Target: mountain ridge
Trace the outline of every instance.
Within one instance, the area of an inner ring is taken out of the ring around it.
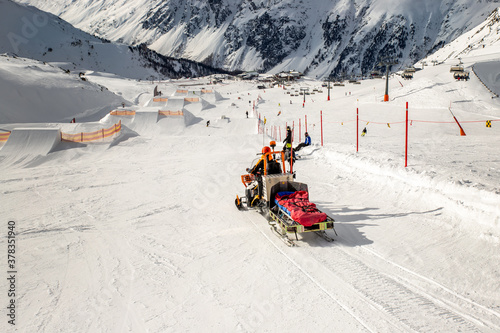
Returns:
[[[58,63],[67,70],[88,70],[104,72],[135,79],[159,79],[201,76],[220,72],[222,71],[203,64],[198,64],[191,60],[175,59],[157,53],[149,49],[143,44],[132,46],[112,42],[101,37],[95,36],[74,27],[69,23],[58,17],[34,7],[22,4],[9,0],[0,0],[0,30],[7,33],[0,35],[0,53],[17,56],[50,63]]]
[[[228,70],[258,70],[262,72],[275,72],[292,69],[299,70],[312,77],[338,76],[342,74],[368,74],[384,56],[398,59],[401,67],[413,64],[482,22],[500,4],[499,0],[453,0],[438,2],[430,0],[412,1],[360,0],[356,1],[340,0],[324,3],[311,0],[294,1],[290,0],[244,0],[232,1],[226,0],[188,1],[170,0],[138,1],[116,0],[79,1],[61,0],[48,3],[40,0],[19,0],[51,12],[67,20],[81,29],[105,38],[133,45],[144,44],[163,55],[194,60],[211,66]]]

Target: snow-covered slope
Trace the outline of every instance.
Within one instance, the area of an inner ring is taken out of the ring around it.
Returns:
[[[498,99],[493,99],[476,79],[465,82],[454,81],[447,64],[426,67],[401,86],[394,77],[390,82],[390,102],[382,102],[385,80],[365,80],[359,84],[333,88],[329,102],[324,91],[307,96],[305,109],[301,97],[286,94],[306,86],[321,89],[321,82],[309,79],[283,88],[257,89],[257,82],[229,81],[212,87],[205,79],[164,82],[159,87],[168,98],[181,85],[214,89],[224,97],[208,109],[191,109],[201,121],[186,123],[149,123],[149,128],[120,137],[110,144],[61,144],[48,155],[12,164],[8,157],[0,156],[1,216],[8,220],[16,233],[15,290],[15,305],[16,331],[37,332],[267,332],[498,332],[500,328],[500,274],[497,264],[500,260],[500,187]],[[294,167],[298,181],[308,183],[311,200],[336,220],[336,232],[326,231],[336,240],[331,244],[313,234],[299,235],[298,247],[289,248],[271,231],[265,217],[253,211],[239,212],[234,205],[235,195],[245,193],[240,177],[270,138],[257,133],[257,120],[252,113],[252,101],[256,101],[256,111],[266,117],[268,131],[279,125],[278,142],[286,124],[295,126],[295,147],[305,130],[304,115],[314,146],[303,148]],[[155,84],[88,74],[89,81],[97,80],[130,100],[142,100],[141,90],[148,84],[149,99]],[[410,136],[408,168],[404,168],[405,102],[410,102]],[[356,152],[356,107],[360,115],[359,129],[367,127],[367,135],[359,138],[359,152]],[[468,136],[462,136],[448,109],[450,103]],[[1,332],[15,331],[5,318],[0,321]],[[0,290],[13,288],[6,278],[0,280]],[[324,146],[321,146],[320,114],[322,109]],[[0,248],[7,249],[7,237],[0,237]],[[485,119],[497,120],[490,129],[485,127]],[[2,251],[0,259],[7,263],[7,251]]]
[[[446,62],[456,66],[461,63],[466,71],[471,71],[471,75],[476,74],[480,77],[483,85],[493,93],[497,98],[500,94],[500,76],[497,69],[500,65],[498,57],[500,53],[500,10],[497,9],[482,23],[443,47],[443,48],[423,60],[429,65],[438,62]]]
[[[486,332],[500,332],[500,144],[500,103],[478,80],[486,80],[481,73],[467,81],[455,81],[449,69],[458,59],[447,59],[416,72],[412,80],[402,81],[396,76],[389,77],[390,101],[382,103],[386,81],[374,79],[332,88],[330,101],[320,81],[308,78],[284,87],[257,89],[258,82],[225,80],[222,84],[211,85],[206,78],[157,82],[131,80],[97,72],[87,73],[85,82],[52,66],[30,60],[0,57],[9,85],[19,93],[26,86],[41,101],[54,90],[53,100],[68,103],[56,90],[64,88],[77,107],[81,91],[94,89],[99,83],[131,103],[130,109],[144,111],[134,131],[135,116],[108,116],[98,123],[77,124],[78,128],[106,126],[121,117],[124,132],[111,141],[92,143],[57,143],[57,128],[65,129],[75,124],[50,124],[51,130],[19,131],[14,139],[45,139],[35,147],[0,144],[0,215],[4,218],[0,257],[7,275],[0,282],[5,308],[0,332]],[[314,144],[299,151],[300,157],[294,165],[296,180],[308,184],[311,201],[336,220],[335,229],[326,231],[336,241],[328,242],[314,234],[298,235],[297,247],[287,247],[271,230],[265,217],[254,211],[238,211],[234,205],[235,195],[245,193],[240,177],[271,137],[257,133],[257,113],[266,118],[266,133],[274,132],[280,149],[286,124],[294,127],[294,148],[307,129]],[[210,109],[192,100],[188,119],[156,116],[152,92],[157,84],[164,97],[175,97],[177,90],[214,90],[225,98],[212,98]],[[473,65],[475,58],[499,61],[500,57],[481,47],[463,61],[466,68]],[[405,168],[406,101],[409,105],[408,164]],[[302,97],[287,93],[310,87],[304,107]],[[467,135],[462,137],[450,111],[459,119]],[[17,73],[41,73],[32,82]],[[500,66],[489,66],[491,77],[500,76]],[[58,81],[59,87],[35,87],[43,78],[47,86]],[[17,124],[0,124],[1,133]],[[24,110],[37,117],[37,106]],[[364,128],[368,129],[366,136],[356,136]],[[0,108],[7,106],[2,94]],[[103,98],[93,92],[88,98]]]
[[[78,74],[53,65],[29,59],[9,56],[4,54],[0,56],[0,123],[59,122],[68,122],[75,117],[80,121],[84,119],[92,119],[97,120],[110,110],[124,102],[129,103],[121,97],[109,91],[103,86],[87,81],[83,81]]]
[[[79,28],[106,38],[135,45],[145,43],[162,54],[196,60],[218,67],[229,69],[276,71],[294,69],[302,71],[311,76],[366,74],[375,67],[381,58],[388,56],[397,58],[403,67],[414,63],[480,23],[499,5],[498,1],[462,0],[441,1],[429,0],[414,1],[362,0],[355,1],[347,0],[324,1],[264,0],[250,1],[216,0],[212,1],[146,0],[133,1],[119,0],[60,0],[56,1],[20,0],[51,12],[67,20]]]
[[[111,73],[125,77],[139,79],[153,79],[188,76],[207,75],[218,71],[212,68],[189,61],[170,59],[159,55],[143,46],[130,47],[124,44],[112,43],[80,31],[61,19],[51,14],[30,6],[20,5],[10,0],[0,0],[0,31],[5,32],[0,35],[0,53],[14,54],[26,58],[47,62],[65,63],[64,68],[81,71],[88,70]]]

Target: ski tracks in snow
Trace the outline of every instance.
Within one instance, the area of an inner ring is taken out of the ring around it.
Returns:
[[[331,303],[337,305],[355,319],[364,330],[371,332],[391,332],[395,331],[418,332],[427,332],[441,330],[460,332],[494,332],[500,329],[500,314],[473,301],[428,278],[386,259],[369,248],[354,247],[346,248],[338,243],[328,243],[313,235],[305,235],[298,243],[297,248],[289,248],[277,240],[275,235],[264,227],[260,216],[250,217],[246,216],[260,232],[280,253],[314,285],[330,299]],[[386,264],[381,266],[380,261]]]
[[[369,239],[362,233],[352,233],[347,225],[337,224],[338,236],[333,244],[328,243],[312,234],[303,235],[296,248],[288,248],[278,240],[267,227],[264,218],[256,215],[248,218],[252,223],[289,263],[298,270],[323,293],[327,295],[333,308],[340,308],[350,315],[360,325],[360,329],[372,332],[391,332],[395,331],[418,332],[444,331],[465,332],[495,332],[500,330],[500,313],[456,291],[431,277],[406,267],[377,252]],[[352,171],[346,172],[349,166],[333,167],[333,177],[344,184],[336,188],[335,184],[308,182],[313,192],[312,202],[318,189],[327,187],[330,193],[328,200],[341,197],[346,184],[350,184],[348,192],[353,193],[353,186],[358,187],[360,192],[365,192],[361,199],[360,208],[345,210],[355,214],[350,218],[356,221],[364,216],[369,220],[365,223],[357,225],[358,230],[364,225],[379,226],[381,221],[392,220],[387,224],[404,222],[410,227],[414,222],[422,224],[436,223],[436,216],[440,216],[441,224],[437,224],[435,232],[454,219],[430,200],[424,200],[416,205],[414,211],[404,211],[409,208],[404,204],[394,206],[392,213],[383,213],[390,207],[371,208],[380,203],[380,197],[386,197],[388,201],[401,199],[401,193],[395,193],[398,187],[389,181],[386,189],[384,185],[371,193],[376,197],[371,206],[362,206],[369,203],[370,194],[366,193],[365,187],[375,186],[368,179],[374,175],[356,174]],[[409,202],[414,198],[425,197],[425,192],[418,188],[406,185],[401,191],[410,193]],[[415,248],[412,259],[417,260],[424,260]],[[313,168],[332,168],[331,164],[320,163]],[[329,174],[324,170],[313,170],[310,174]],[[434,270],[447,269],[433,263],[429,263]],[[370,211],[383,210],[376,215],[370,216]],[[380,178],[375,182],[384,183]],[[411,250],[411,244],[405,247]],[[303,176],[297,181],[304,181]],[[315,162],[313,157],[309,163]],[[313,167],[310,163],[307,168]]]

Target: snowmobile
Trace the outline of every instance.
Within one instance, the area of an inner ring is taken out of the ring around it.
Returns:
[[[334,240],[326,234],[326,229],[332,229],[336,233],[334,226],[334,219],[319,210],[314,203],[308,202],[308,188],[307,184],[295,181],[296,174],[291,171],[287,172],[285,152],[274,150],[275,142],[271,141],[272,150],[268,147],[264,147],[259,162],[252,168],[247,168],[247,174],[241,175],[241,180],[245,188],[245,196],[236,196],[235,205],[240,210],[246,210],[253,209],[259,211],[267,220],[272,230],[289,246],[296,246],[295,242],[289,238],[287,234],[295,234],[295,240],[299,240],[297,234],[312,232],[330,242]]]

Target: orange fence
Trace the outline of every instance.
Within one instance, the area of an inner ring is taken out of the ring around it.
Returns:
[[[154,99],[153,97],[153,102],[167,102],[168,100],[168,98],[164,97],[155,97]]]
[[[185,101],[190,102],[199,102],[199,98],[195,97],[193,98],[184,98]]]
[[[136,112],[135,111],[123,110],[115,110],[110,112],[110,115],[119,116],[131,116],[135,115]]]
[[[180,110],[176,111],[164,110],[160,110],[159,109],[158,114],[164,116],[183,116],[183,111]],[[136,115],[136,111],[127,111],[115,110],[110,112],[110,115],[119,116],[134,116]],[[1,135],[0,137],[0,142],[1,140]]]
[[[161,109],[158,113],[163,116],[183,116],[183,111],[161,111]]]
[[[179,93],[188,93],[188,90],[177,89],[176,92]]]
[[[121,131],[121,120],[119,123],[115,124],[109,128],[105,129],[97,130],[99,131],[85,133],[83,132],[75,134],[69,134],[61,132],[61,140],[69,142],[87,142],[99,140],[109,137]]]
[[[12,132],[3,132],[5,133],[0,133],[0,142],[4,142],[7,141],[11,133]]]
[[[213,93],[213,90],[202,89],[201,92],[204,93]]]

